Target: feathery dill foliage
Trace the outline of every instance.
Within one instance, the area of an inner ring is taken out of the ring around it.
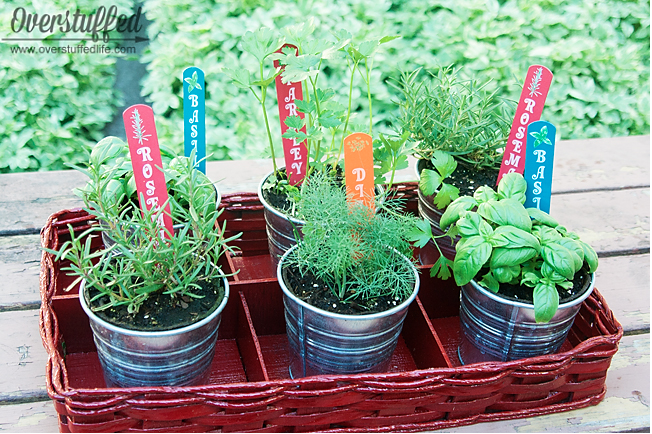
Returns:
[[[156,211],[135,212],[125,199],[125,192],[109,198],[102,194],[104,185],[113,179],[107,179],[92,184],[95,191],[85,195],[85,210],[108,224],[93,226],[77,236],[69,224],[71,240],[65,242],[58,251],[45,249],[56,256],[56,260],[70,260],[70,265],[61,269],[78,278],[68,288],[73,287],[83,279],[88,287],[92,287],[100,292],[89,301],[101,300],[102,306],[92,308],[97,311],[126,304],[129,313],[136,313],[148,297],[155,292],[177,296],[198,297],[193,291],[200,287],[198,282],[207,282],[221,277],[221,271],[216,265],[221,255],[230,248],[226,244],[240,235],[226,239],[216,229],[215,224],[222,211],[217,209],[215,199],[210,204],[201,192],[205,187],[203,177],[197,176],[190,163],[189,170],[176,179],[178,185],[186,186],[180,192],[179,200],[186,203],[188,207],[176,206],[175,214],[184,225],[168,239],[163,240],[160,235],[161,230],[156,221],[165,208],[165,203]],[[103,231],[116,243],[109,247],[93,252],[91,246],[93,239]],[[125,203],[118,210],[120,218],[116,219],[115,204]],[[108,207],[104,199],[109,200],[112,205]]]
[[[480,84],[473,80],[461,81],[458,77],[459,70],[450,66],[445,68],[440,68],[436,75],[428,71],[429,76],[419,79],[421,68],[409,73],[403,73],[399,81],[392,84],[402,94],[399,101],[400,111],[398,122],[402,132],[409,131],[411,138],[417,142],[415,153],[419,158],[430,159],[436,150],[444,151],[474,168],[486,167],[499,168],[503,149],[507,140],[512,122],[506,102],[498,97],[496,92],[490,93],[484,89],[488,83]]]
[[[303,228],[303,240],[286,260],[288,266],[295,266],[302,275],[308,271],[326,283],[337,297],[343,300],[357,298],[368,299],[385,295],[406,299],[413,291],[415,279],[412,269],[402,255],[411,256],[408,233],[414,224],[413,217],[397,214],[395,200],[377,200],[378,213],[374,213],[359,202],[353,205],[347,204],[345,189],[339,186],[326,174],[314,173],[303,183],[301,200],[298,205],[299,216],[306,222]]]

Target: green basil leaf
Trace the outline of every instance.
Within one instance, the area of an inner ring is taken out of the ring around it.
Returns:
[[[532,234],[539,239],[541,245],[547,245],[545,244],[555,243],[563,238],[562,236],[557,230],[547,226],[542,226],[538,225],[532,228]]]
[[[506,247],[511,248],[526,247],[530,247],[539,252],[541,247],[537,238],[530,233],[516,227],[507,225],[509,226],[501,226],[495,229],[490,241],[494,247]]]
[[[457,250],[453,265],[453,270],[456,282],[460,286],[468,283],[474,278],[490,257],[492,249],[491,244],[487,242],[480,236],[474,236],[469,238],[465,244],[464,249]]]
[[[429,169],[423,169],[420,174],[419,187],[422,193],[427,196],[433,195],[439,187],[443,179],[437,172]]]
[[[533,296],[535,319],[536,323],[547,323],[552,319],[556,312],[559,305],[559,295],[554,284],[548,283],[539,283],[534,287]]]
[[[457,166],[457,162],[449,153],[439,150],[435,150],[432,155],[431,162],[443,179],[449,177],[455,170]]]
[[[531,220],[526,210],[523,205],[513,199],[505,199],[498,201],[492,200],[478,204],[478,213],[487,220],[501,226],[506,225],[510,225],[516,227],[525,231],[530,232],[532,225]]]
[[[589,267],[589,272],[592,273],[596,271],[598,266],[598,258],[597,254],[593,248],[589,245],[583,241],[579,241],[579,242],[583,249],[584,253],[584,259],[587,263]]]
[[[457,199],[450,204],[448,206],[440,219],[440,227],[444,230],[450,226],[458,221],[462,213],[470,210],[477,206],[477,202],[471,197],[467,196],[464,196]]]
[[[527,211],[530,217],[537,223],[549,226],[553,228],[558,227],[558,222],[547,213],[536,208],[527,208]]]
[[[574,252],[559,244],[554,243],[550,243],[543,246],[541,250],[541,254],[545,262],[561,275],[570,280],[573,279],[575,272],[575,260],[573,257]]]
[[[498,280],[493,276],[491,270],[489,273],[485,274],[481,280],[477,283],[495,293],[499,292],[500,285]]]
[[[558,283],[565,282],[569,281],[565,277],[560,274],[549,264],[544,262],[541,266],[540,272],[543,277],[553,282]]]
[[[576,258],[576,263],[575,272],[579,271],[583,265],[584,257],[584,250],[579,242],[570,238],[564,238],[563,238],[556,242],[565,247],[575,254]]]
[[[463,217],[458,220],[456,226],[459,230],[459,234],[465,237],[470,237],[476,235],[480,235],[486,240],[490,237],[493,232],[491,226],[482,219],[478,213],[472,212],[467,212]]]
[[[527,186],[526,182],[521,174],[515,172],[504,175],[498,185],[497,193],[500,199],[512,199],[523,204],[525,203]]]
[[[490,268],[506,267],[520,265],[531,259],[537,255],[537,251],[535,249],[527,247],[522,247],[518,248],[493,248],[490,264]]]
[[[518,277],[521,273],[521,267],[517,265],[513,266],[507,267],[502,267],[492,268],[492,272],[498,282],[503,283],[507,283],[511,282]]]
[[[491,188],[487,186],[482,186],[477,188],[473,195],[474,198],[478,203],[487,202],[491,200],[497,200],[495,191]]]
[[[442,209],[448,206],[451,202],[459,197],[459,190],[458,188],[446,183],[442,183],[439,191],[434,198],[433,203],[438,209]]]

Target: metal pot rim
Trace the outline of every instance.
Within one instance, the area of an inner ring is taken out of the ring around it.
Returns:
[[[89,318],[103,327],[117,333],[137,337],[145,337],[149,338],[166,337],[185,333],[203,326],[209,323],[224,310],[229,298],[229,287],[228,280],[220,268],[220,272],[224,285],[224,296],[222,301],[214,311],[210,315],[198,322],[176,329],[160,331],[143,331],[127,329],[110,323],[97,316],[88,306],[84,292],[85,286],[85,279],[82,279],[79,289],[79,298],[82,308]]]
[[[326,317],[330,317],[336,319],[341,319],[353,321],[363,321],[376,319],[392,315],[408,307],[416,297],[420,286],[420,281],[416,267],[403,255],[399,253],[410,266],[414,274],[415,280],[415,287],[410,297],[400,304],[392,308],[385,311],[367,315],[350,315],[334,313],[320,309],[296,297],[287,287],[284,282],[282,275],[282,268],[286,258],[298,245],[294,245],[280,259],[277,269],[277,279],[282,290],[285,295],[304,308]]]
[[[266,175],[262,178],[258,186],[257,192],[259,199],[265,208],[265,209],[279,217],[291,221],[295,224],[299,224],[301,225],[305,224],[305,221],[296,218],[284,213],[277,209],[273,207],[265,200],[262,189],[264,184],[269,177],[273,175],[274,171],[272,170]]]
[[[527,303],[510,300],[499,296],[478,284],[474,279],[466,285],[470,285],[485,296],[488,297],[497,302],[521,308],[534,310],[534,305]],[[590,282],[585,292],[578,298],[568,302],[559,305],[557,310],[568,308],[582,303],[593,291],[595,282],[595,273],[590,273]]]

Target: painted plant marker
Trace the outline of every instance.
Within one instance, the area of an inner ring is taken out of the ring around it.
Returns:
[[[540,119],[548,92],[552,81],[553,75],[549,69],[540,65],[533,65],[528,68],[525,82],[522,91],[503,156],[503,159],[496,183],[497,184],[506,173],[517,172],[523,174],[525,163],[524,155],[525,151],[524,146],[527,139],[525,137],[528,124],[532,122]]]
[[[288,177],[289,185],[296,185],[301,183],[305,176],[308,164],[308,153],[305,141],[297,143],[297,138],[287,138],[283,137],[282,140],[286,170]],[[281,134],[284,135],[288,128],[284,120],[290,116],[297,116],[304,120],[305,114],[298,112],[295,100],[303,100],[303,91],[301,82],[289,83],[283,83],[280,73],[275,79],[281,128]],[[287,47],[297,50],[295,46],[286,43],[278,52],[282,52],[283,49]],[[275,68],[281,66],[279,61],[275,59],[274,64]],[[306,133],[305,124],[299,131]]]
[[[375,209],[374,196],[374,187],[373,148],[371,135],[364,133],[353,133],[344,138],[344,155],[345,177],[347,196],[347,200],[354,201],[361,201],[369,208],[373,211]]]
[[[527,131],[527,141],[525,163],[524,177],[527,183],[526,200],[524,206],[527,208],[536,208],[547,213],[550,213],[551,192],[553,171],[555,140],[556,129],[554,125],[546,121],[537,121],[529,124]]]
[[[205,103],[205,91],[204,74],[201,69],[193,66],[185,69],[182,76],[183,92],[184,140],[184,155],[189,158],[194,148],[195,152],[195,165],[202,173],[206,174],[206,164],[205,160],[206,154]]]
[[[123,113],[123,117],[132,164],[135,181],[141,209],[146,210],[158,210],[165,203],[165,209],[157,218],[161,238],[169,238],[173,231],[173,226],[164,174],[162,170],[162,162],[152,108],[146,105],[138,104],[126,109]]]

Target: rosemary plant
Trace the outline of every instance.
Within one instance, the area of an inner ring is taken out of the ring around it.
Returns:
[[[489,82],[481,84],[474,80],[463,81],[459,77],[459,70],[450,66],[445,68],[440,68],[437,75],[430,73],[428,77],[419,79],[421,68],[409,73],[403,73],[399,81],[392,84],[401,94],[399,123],[400,129],[410,131],[411,138],[418,143],[415,152],[416,156],[423,159],[430,159],[437,150],[446,152],[465,164],[475,169],[486,167],[497,169],[500,167],[502,152],[509,133],[512,119],[508,114],[506,104],[496,96],[496,92],[489,92],[485,89]]]
[[[413,153],[419,158],[429,161],[432,168],[422,170],[420,184],[421,192],[428,196],[436,194],[435,203],[441,210],[459,196],[459,189],[446,181],[455,171],[459,163],[473,172],[481,170],[499,170],[503,151],[511,125],[506,102],[498,98],[495,92],[488,92],[486,88],[489,82],[480,85],[474,80],[463,81],[459,77],[459,71],[450,66],[440,69],[436,75],[431,73],[425,78],[421,78],[421,69],[402,74],[400,80],[391,84],[400,92],[398,128],[404,133],[408,131],[412,141],[416,143]]]
[[[413,218],[398,213],[394,202],[388,200],[378,201],[379,212],[374,213],[359,202],[347,203],[345,190],[336,184],[328,175],[317,172],[304,183],[302,196],[298,206],[299,214],[306,222],[303,228],[304,238],[286,259],[287,266],[296,267],[303,276],[308,272],[325,283],[340,300],[363,299],[369,300],[380,296],[389,295],[403,301],[413,292],[415,280],[413,270],[403,256],[412,257],[408,237],[414,222]]]
[[[156,220],[165,207],[143,212],[138,208],[127,144],[116,137],[108,137],[99,142],[92,151],[88,168],[77,168],[89,177],[86,187],[75,192],[84,200],[85,210],[104,224],[94,226],[77,235],[69,226],[71,239],[65,242],[58,251],[47,250],[59,260],[70,260],[70,265],[62,269],[77,277],[68,290],[84,279],[88,287],[97,291],[91,302],[100,302],[93,309],[100,310],[126,305],[129,313],[136,313],[151,293],[158,292],[168,294],[173,298],[180,296],[196,297],[194,291],[201,282],[210,281],[221,275],[216,265],[221,254],[228,249],[227,243],[240,235],[226,239],[216,231],[215,225],[221,210],[217,209],[214,187],[205,175],[194,168],[193,157],[176,157],[167,163],[165,171],[169,192],[169,201],[174,222],[183,226],[174,233],[162,238]],[[94,251],[91,247],[94,238],[103,231],[115,243],[108,248]]]
[[[88,176],[87,184],[82,188],[75,189],[74,193],[93,209],[94,214],[100,213],[106,217],[105,223],[110,224],[120,219],[122,213],[126,211],[130,216],[138,206],[138,201],[128,145],[117,137],[110,136],[103,139],[94,146],[87,167],[71,166]],[[188,196],[195,195],[196,209],[202,214],[215,208],[216,204],[216,191],[209,178],[191,164],[192,159],[184,156],[174,156],[170,150],[161,147],[164,174],[170,195],[170,202],[173,220],[176,224],[185,220],[184,210],[189,210]]]

